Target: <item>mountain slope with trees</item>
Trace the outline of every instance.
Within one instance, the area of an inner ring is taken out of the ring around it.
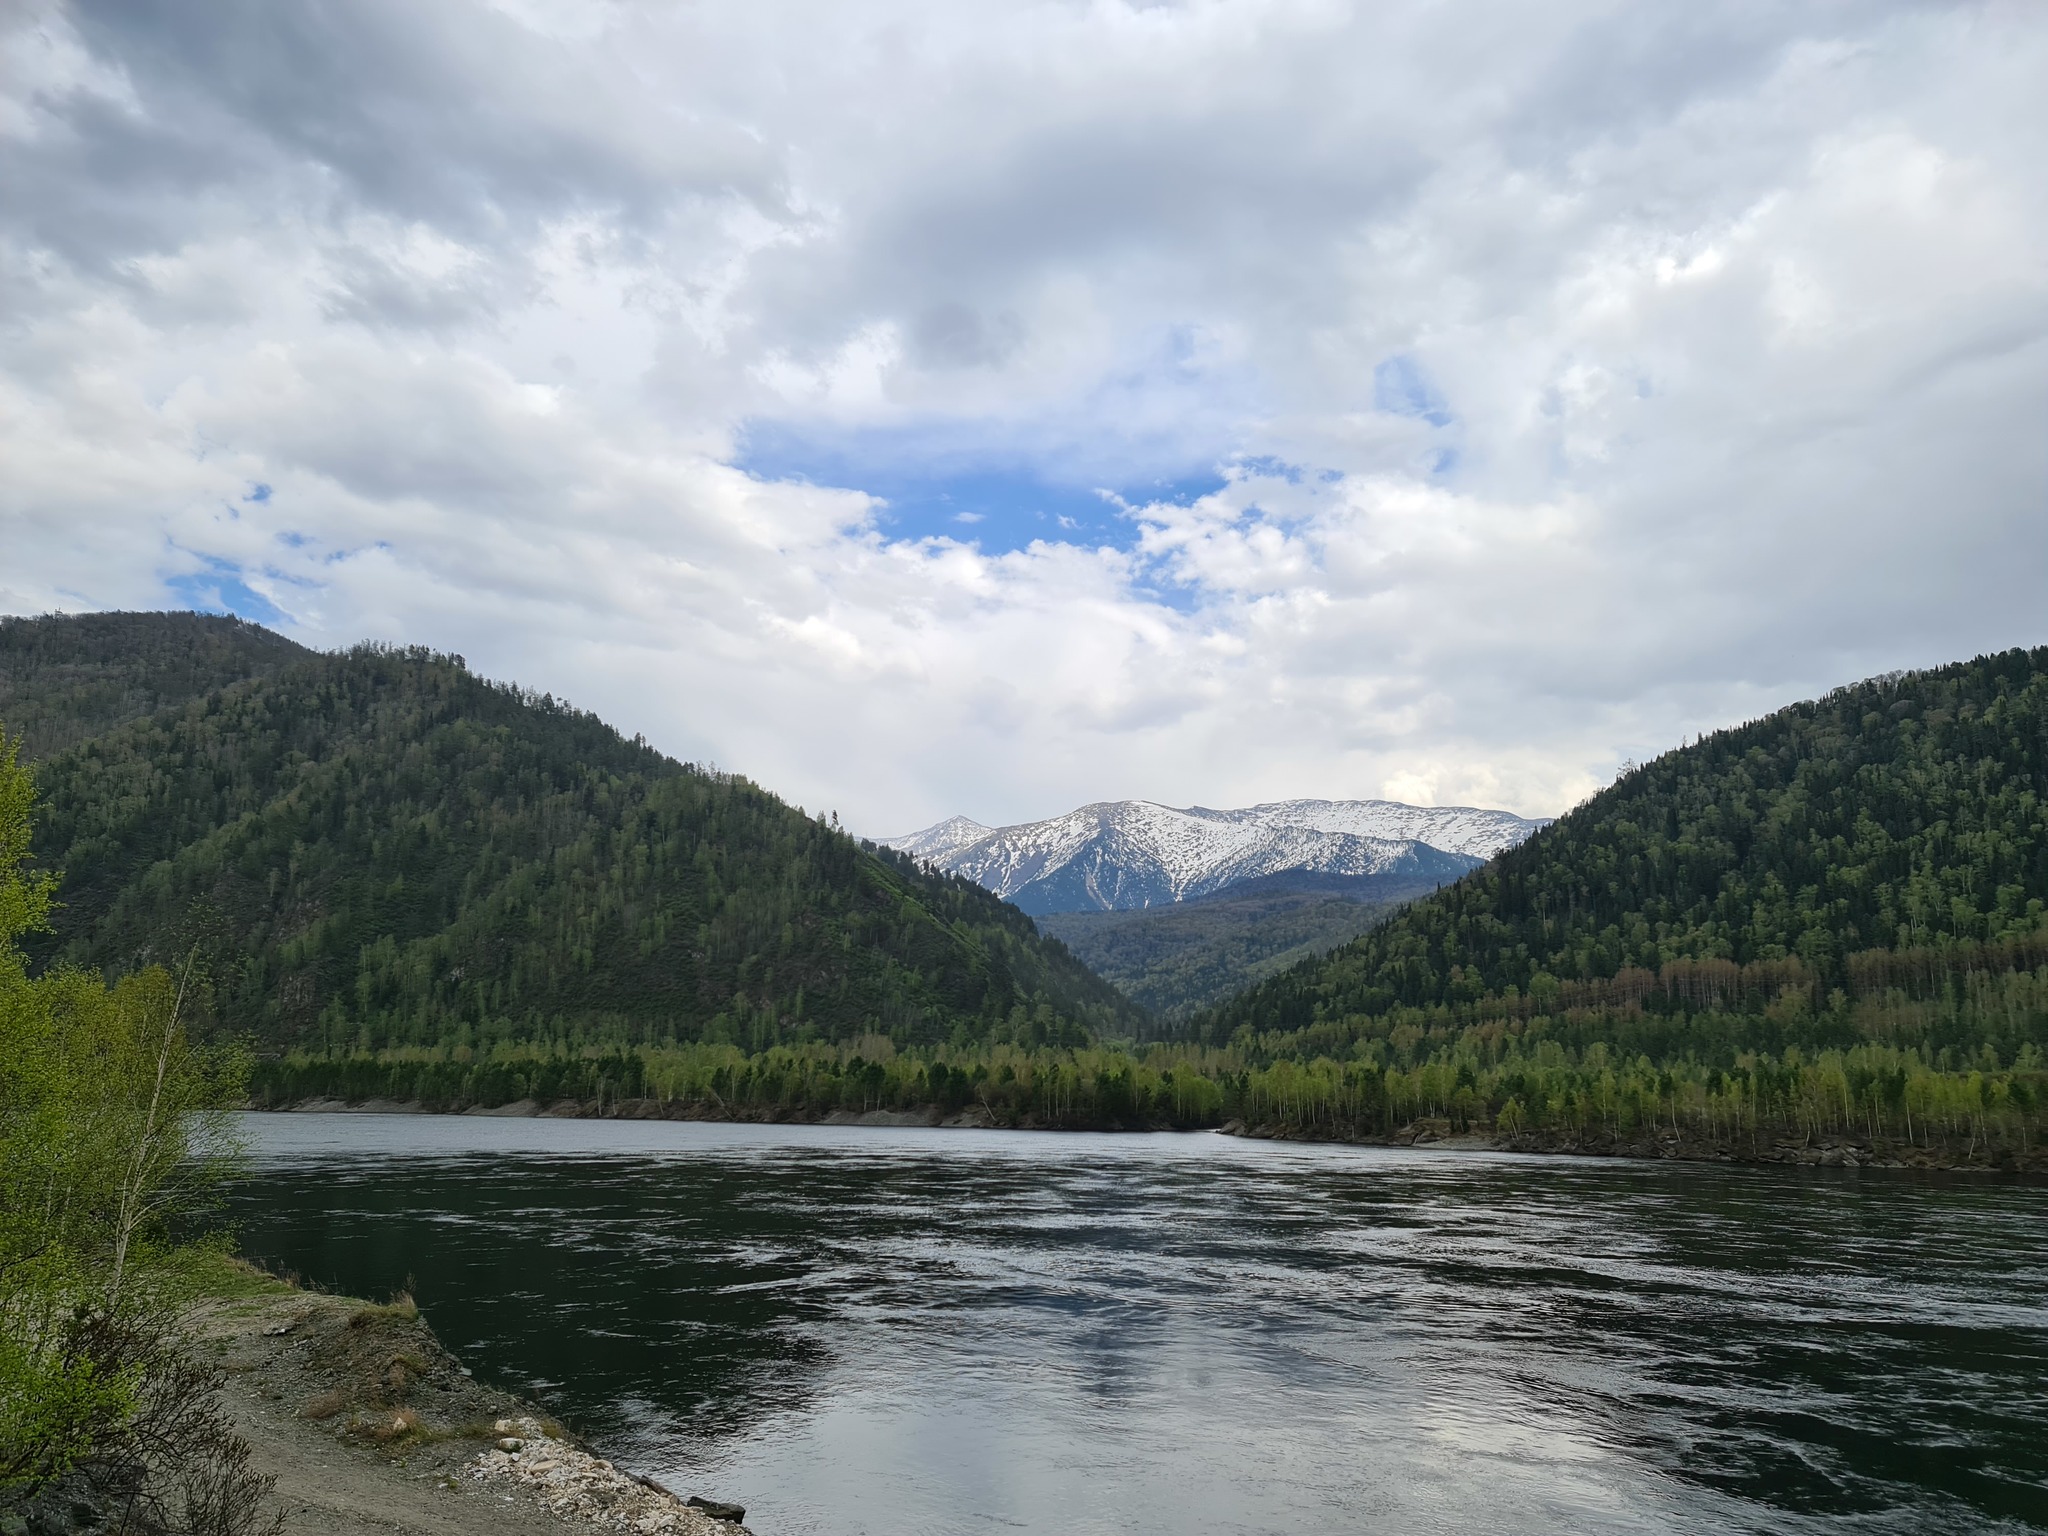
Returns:
[[[2041,1069],[2048,1019],[2048,648],[1988,655],[1950,668],[1880,677],[1698,741],[1632,771],[1543,832],[1347,946],[1241,993],[1197,1024],[1207,1040],[1258,1040],[1273,1057],[1413,1055],[1458,1049],[1481,1063],[1549,1041],[1573,1052],[1599,1047],[1619,1058],[1733,1064],[1741,1052],[1904,1047],[1934,1066]]]
[[[1924,954],[1992,956],[2040,931],[2048,904],[2048,650],[2012,651],[1928,672],[1880,677],[1707,738],[1641,766],[1545,831],[1347,947],[1271,980],[1222,1006],[1204,1023],[1211,1036],[1306,1029],[1324,1020],[1385,1017],[1400,1009],[1470,1010],[1487,1001],[1546,1012],[1562,1002],[1627,999],[1677,1013],[1767,1005],[1793,986],[1819,1003],[1911,983]]]
[[[42,757],[36,851],[45,866],[64,871],[64,906],[38,954],[112,972],[200,953],[217,1022],[268,1047],[323,1052],[416,1048],[474,1050],[513,1040],[567,1048],[655,1041],[725,1041],[756,1050],[780,1043],[882,1036],[903,1046],[996,1038],[1067,1043],[1136,1032],[1143,1015],[1014,910],[975,886],[858,842],[742,779],[682,765],[555,700],[476,678],[455,658],[368,646],[336,657],[300,652],[277,665],[231,621],[199,621],[200,635],[244,675]],[[97,631],[105,686],[80,661],[56,691],[13,682],[17,698],[134,699],[163,629],[160,616],[103,616],[139,636],[134,653]],[[44,739],[64,739],[60,708],[44,704]],[[52,651],[48,643],[0,652],[0,660]]]
[[[1035,918],[1040,931],[1063,941],[1075,955],[1170,1027],[1263,979],[1357,937],[1385,919],[1407,901],[1435,890],[1444,882],[1430,878],[1405,883],[1390,876],[1346,878],[1300,872],[1234,884],[1213,895],[1147,908],[1046,914]]]
[[[1664,756],[1511,852],[1348,945],[1231,998],[1170,1038],[1023,915],[978,887],[853,840],[743,781],[677,764],[558,702],[473,678],[456,658],[376,648],[283,660],[230,634],[219,686],[192,692],[158,661],[108,656],[106,688],[73,665],[0,680],[18,703],[98,697],[89,735],[39,762],[38,862],[66,873],[53,935],[25,935],[44,974],[65,957],[118,976],[166,959],[193,973],[199,1013],[257,1043],[251,1092],[272,1105],[320,1097],[412,1099],[436,1108],[566,1100],[586,1111],[786,1120],[889,1111],[1050,1128],[1243,1125],[1269,1134],[1403,1140],[1473,1129],[1518,1147],[1746,1158],[1865,1158],[1955,1166],[2048,1167],[2048,871],[2037,780],[2048,744],[2048,652],[2017,653],[1856,686]],[[108,727],[154,688],[171,703]]]
[[[18,743],[24,761],[48,757],[128,722],[314,656],[311,651],[263,627],[237,619],[189,612],[99,613],[38,618],[0,617],[0,720]]]
[[[1195,1021],[1194,1036],[1246,1062],[1245,1119],[1281,1134],[1390,1136],[1413,1124],[1485,1128],[1512,1145],[1597,1151],[1688,1148],[1687,1156],[1813,1156],[1817,1138],[1835,1138],[1834,1154],[2041,1167],[2048,1088],[2048,650],[2012,651],[1943,668],[1871,679],[1668,753],[1623,778],[1537,836],[1348,945],[1251,988]]]

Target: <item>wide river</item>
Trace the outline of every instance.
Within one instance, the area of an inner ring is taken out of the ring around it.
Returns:
[[[378,1297],[410,1284],[439,1335],[482,1375],[534,1395],[624,1463],[688,1490],[742,1502],[761,1536],[875,1533],[1973,1532],[2048,1528],[2048,1187],[1978,1178],[1573,1160],[1248,1142],[1214,1135],[1083,1135],[342,1115],[249,1115],[256,1169],[230,1202],[246,1251],[328,1288]]]

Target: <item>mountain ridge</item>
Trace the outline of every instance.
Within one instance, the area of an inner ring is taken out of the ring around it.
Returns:
[[[31,946],[36,959],[115,973],[172,956],[201,956],[216,1020],[267,1049],[331,1050],[693,1040],[747,1047],[883,1036],[901,1045],[999,1038],[1075,1042],[1136,1032],[1145,1015],[988,891],[854,839],[742,778],[684,764],[551,697],[474,676],[459,657],[378,645],[318,654],[237,622],[180,613],[16,620],[0,638],[0,697],[63,749],[37,756],[36,858],[66,875],[54,931]],[[205,664],[181,666],[196,641]]]
[[[1420,883],[1447,882],[1529,836],[1548,821],[1470,807],[1415,807],[1398,802],[1295,799],[1230,810],[1198,806],[1177,808],[1140,800],[1096,802],[1042,821],[989,829],[960,815],[913,833],[876,840],[983,886],[1031,913],[1132,910],[1212,895],[1240,882],[1296,871],[1350,877],[1385,877],[1411,890]]]
[[[27,761],[39,760],[161,710],[315,657],[318,653],[264,627],[233,617],[184,612],[148,613],[115,611],[35,617],[0,616],[0,715]]]
[[[1843,1043],[1902,1038],[1897,1001],[1962,986],[1958,972],[1981,969],[1990,987],[2035,969],[2021,952],[2048,924],[2048,646],[1868,679],[1703,738],[1639,766],[1535,837],[1349,944],[1274,976],[1215,1007],[1197,1025],[1212,1040],[1246,1031],[1275,1039],[1337,1026],[1369,1036],[1408,1020],[1638,1009],[1676,1039],[1695,1018],[1734,1018],[1755,1040],[1773,1040],[1797,1018],[1822,1022]],[[1925,1029],[1930,1048],[1991,1043],[2006,1062],[2020,1046],[2048,1047],[2043,1015],[2016,997],[1986,1009],[1972,995]],[[1913,980],[1916,965],[1938,981]]]
[[[1061,940],[1079,959],[1157,1017],[1171,1035],[1196,1012],[1290,967],[1353,939],[1391,916],[1404,904],[1439,889],[1434,879],[1404,884],[1397,876],[1350,877],[1290,871],[1236,882],[1215,893],[1146,908],[1044,914],[1035,919],[1040,932]]]

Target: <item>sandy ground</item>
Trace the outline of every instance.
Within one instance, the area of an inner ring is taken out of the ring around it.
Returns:
[[[204,1303],[190,1320],[203,1348],[227,1374],[226,1399],[262,1473],[274,1476],[288,1536],[328,1536],[364,1532],[418,1533],[422,1536],[557,1536],[619,1531],[648,1536],[740,1536],[746,1529],[687,1507],[677,1495],[614,1467],[518,1399],[472,1381],[408,1307],[384,1308],[301,1290]]]

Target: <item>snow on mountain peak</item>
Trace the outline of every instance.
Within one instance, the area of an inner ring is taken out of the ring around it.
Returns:
[[[877,839],[884,845],[942,865],[949,856],[990,834],[992,829],[963,816],[954,816],[922,831],[897,837]]]
[[[1297,871],[1346,876],[1389,874],[1449,878],[1522,840],[1548,822],[1472,807],[1417,807],[1389,801],[1287,800],[1235,810],[1169,807],[1146,801],[1098,802],[1043,821],[991,829],[959,816],[922,831],[879,841],[979,883],[1035,912],[1142,907],[1209,894],[1237,881]]]

